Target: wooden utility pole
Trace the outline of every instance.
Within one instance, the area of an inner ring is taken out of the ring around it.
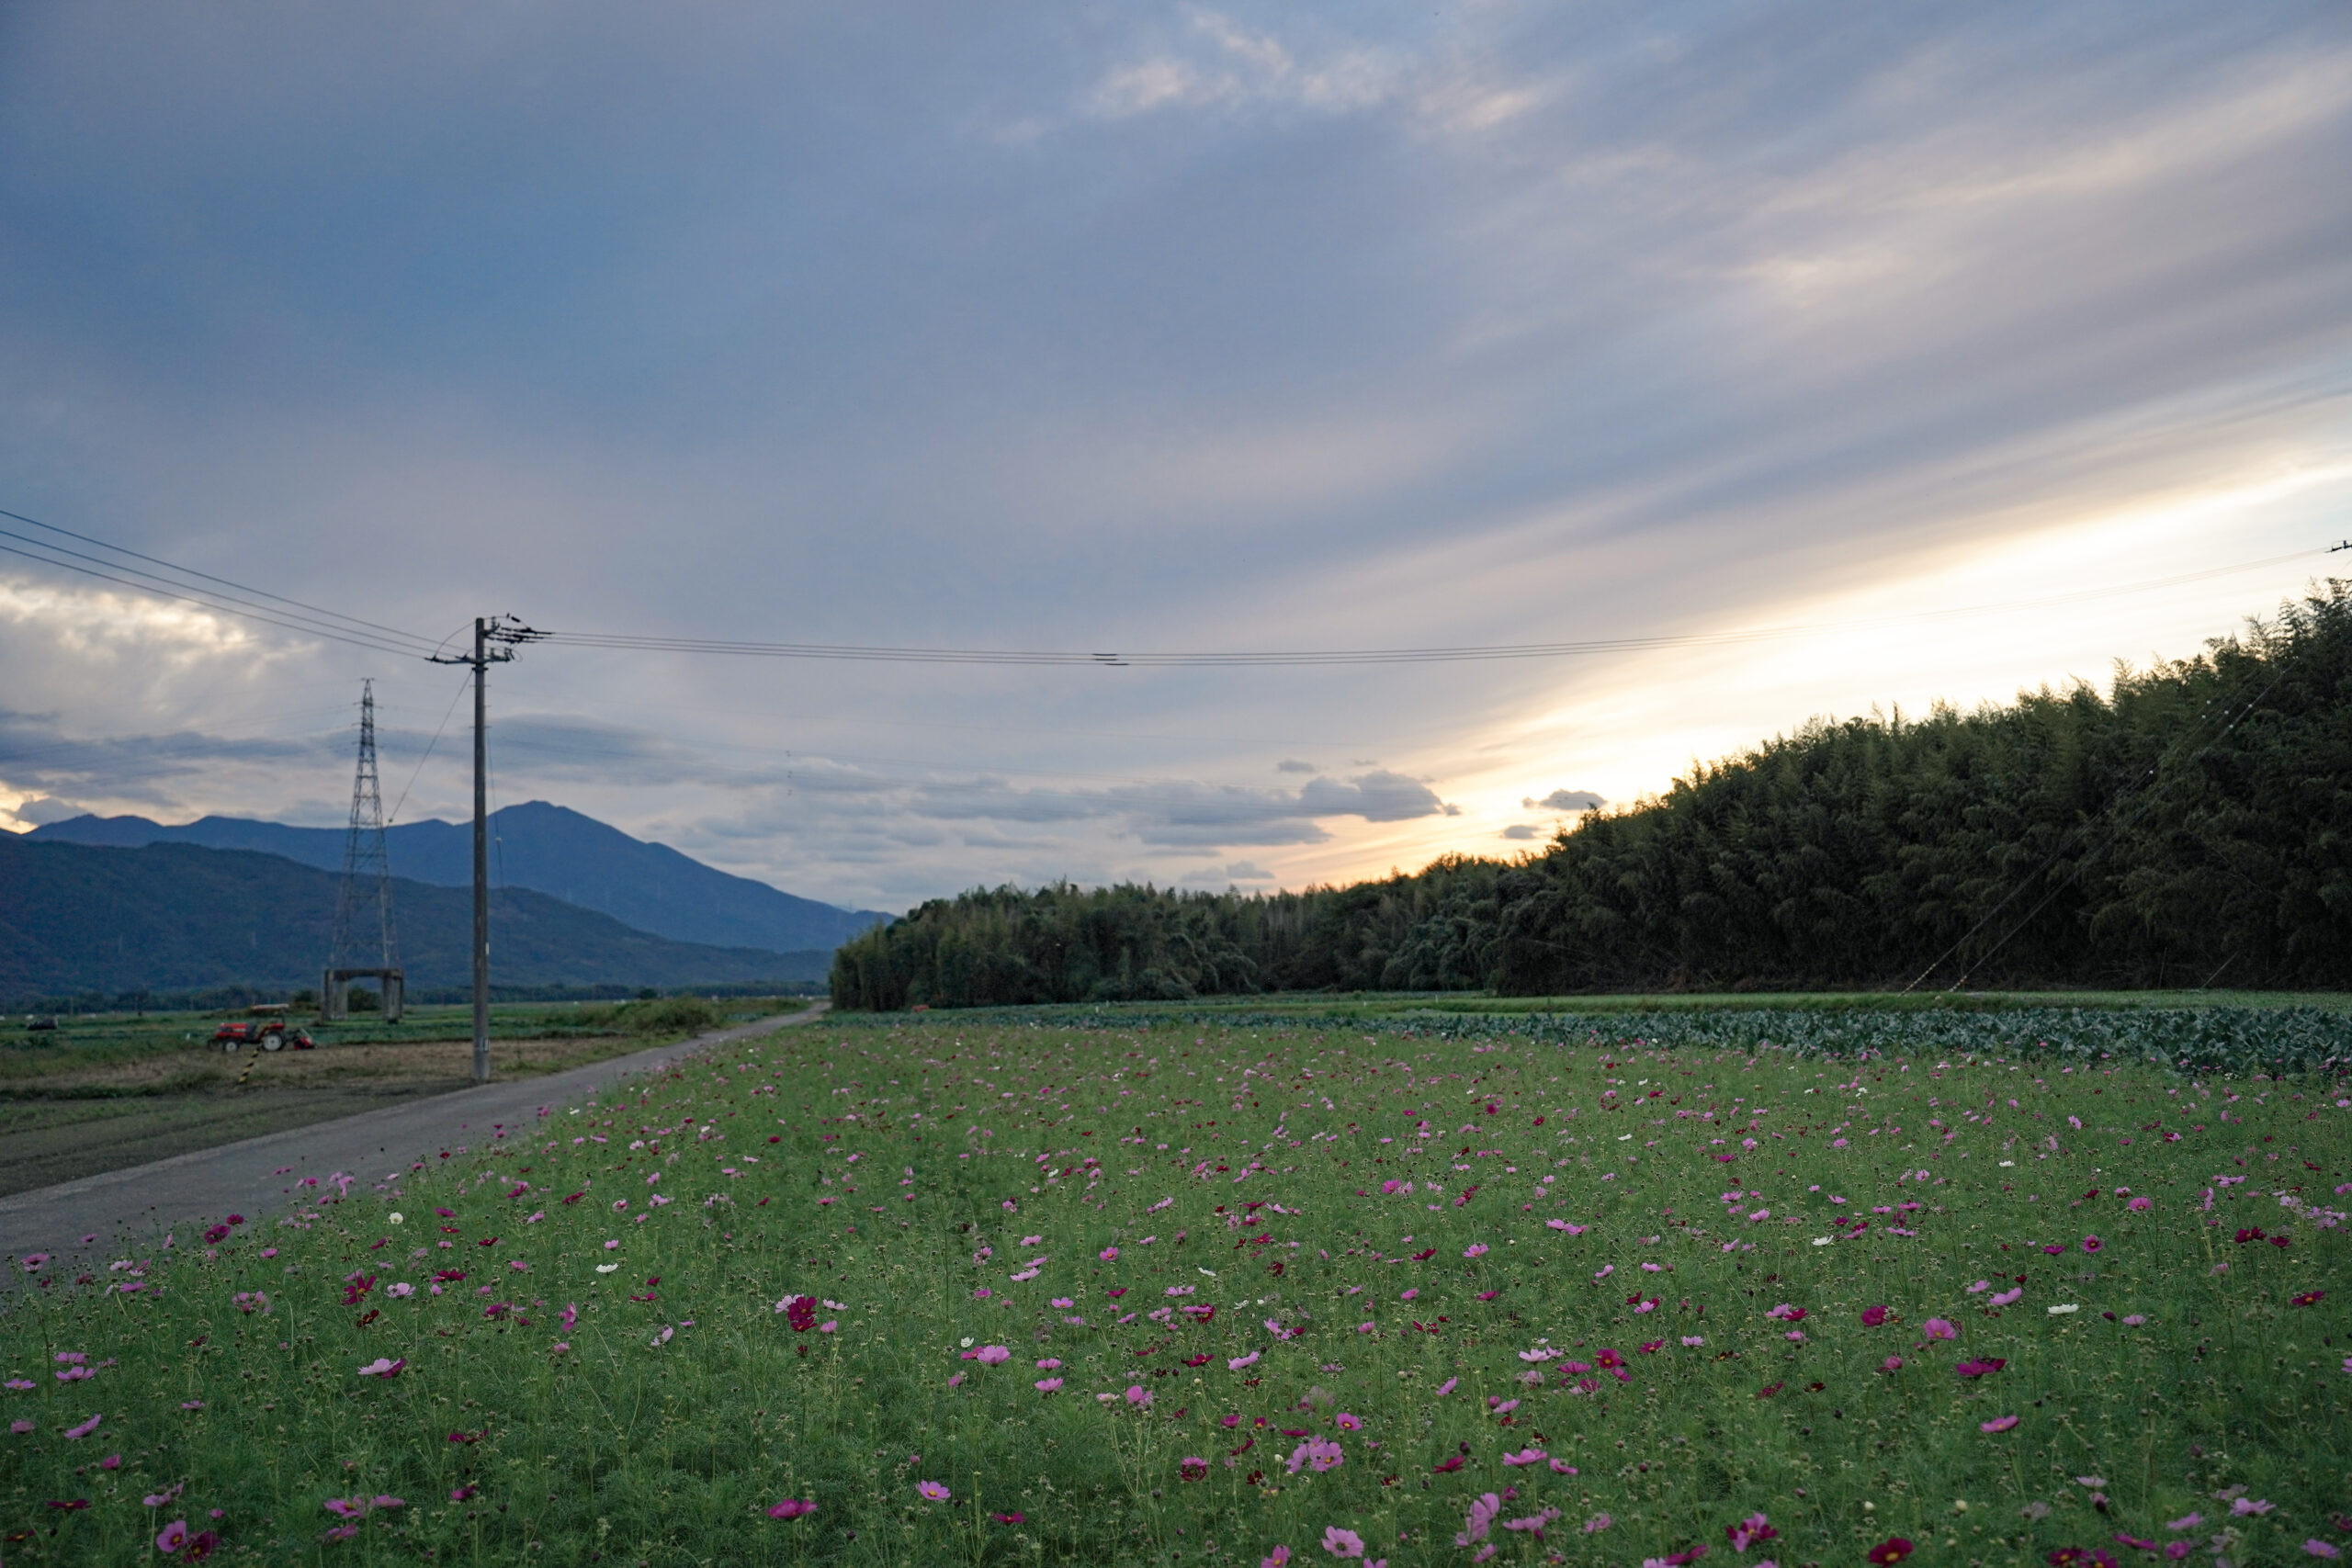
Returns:
[[[486,731],[487,724],[486,677],[489,664],[513,660],[514,646],[544,637],[511,616],[476,617],[472,652],[466,656],[434,656],[432,662],[469,664],[474,685],[472,879],[472,958],[473,1079],[484,1083],[490,1077],[489,1030],[489,927]]]

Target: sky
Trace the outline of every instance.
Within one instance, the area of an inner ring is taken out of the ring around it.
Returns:
[[[2352,510],[2352,17],[2342,5],[1470,4],[1458,6],[254,4],[223,8],[31,0],[0,8],[0,509],[436,641],[494,612],[565,633],[895,647],[1184,653],[1634,642],[1575,657],[1318,667],[1054,667],[788,660],[539,644],[491,677],[495,798],[552,800],[807,897],[891,911],[973,886],[1069,880],[1271,890],[1535,850],[1596,802],[1619,808],[1810,719],[1974,705],[2193,654],[2329,573]],[[175,603],[0,553],[0,828],[86,812],[344,820],[361,680],[376,681],[386,806],[402,821],[469,809],[460,671]]]

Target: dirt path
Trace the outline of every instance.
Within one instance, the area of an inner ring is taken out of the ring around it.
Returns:
[[[768,1019],[559,1073],[474,1086],[334,1121],[311,1124],[0,1198],[0,1252],[13,1259],[32,1252],[51,1252],[59,1259],[51,1273],[133,1241],[150,1247],[163,1234],[237,1213],[254,1220],[288,1204],[305,1178],[322,1183],[338,1170],[367,1183],[406,1171],[411,1163],[499,1138],[565,1101],[579,1100],[629,1075],[654,1074],[687,1054],[815,1020],[826,1010],[821,1003],[805,1011]],[[13,1266],[4,1272],[10,1284],[25,1277]]]

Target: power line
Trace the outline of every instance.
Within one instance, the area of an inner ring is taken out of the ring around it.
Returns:
[[[211,597],[144,583],[113,572],[55,558],[15,546],[0,544],[1,552],[122,586],[144,594],[192,604],[206,609],[272,626],[277,626],[375,651],[419,658],[418,649],[401,646],[365,633],[350,633],[307,622],[304,618],[225,602],[225,596]]]
[[[170,562],[1,508],[0,515],[115,554],[147,562],[187,577],[191,577],[335,621],[383,634],[401,640],[424,644],[426,640],[405,631],[346,615]],[[44,541],[25,540],[45,548],[63,550]],[[9,531],[1,530],[7,537],[25,538]],[[97,558],[83,556],[85,560]]]
[[[763,658],[934,664],[1190,668],[1328,666],[1471,662],[1575,657],[1696,646],[1731,646],[1837,631],[1865,630],[2023,609],[2042,608],[2172,587],[2308,558],[2318,551],[2302,550],[2266,558],[2099,589],[1858,620],[1697,633],[1497,645],[1455,645],[1383,649],[1151,652],[998,649],[753,641],[590,632],[549,632],[549,644],[642,652],[653,651]]]
[[[463,699],[472,680],[470,674],[462,680],[442,718],[386,821],[396,821],[409,794],[437,744],[458,703]]]
[[[1249,668],[1453,663],[1566,658],[1690,647],[1731,646],[1830,632],[1910,625],[2005,611],[2047,607],[2173,587],[2326,553],[2305,550],[2158,579],[2031,598],[1848,621],[1696,633],[1511,644],[1288,650],[1090,651],[848,645],[724,639],[588,631],[546,633],[548,643],[627,651],[848,661],[1060,667]],[[447,644],[162,559],[2,508],[0,516],[177,575],[168,577],[2,528],[0,552],[240,617],[395,655],[435,659]]]

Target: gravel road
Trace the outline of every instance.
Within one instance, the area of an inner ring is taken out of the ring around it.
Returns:
[[[85,1256],[150,1246],[177,1226],[181,1244],[194,1243],[197,1226],[238,1213],[254,1221],[298,1201],[307,1178],[322,1187],[339,1170],[368,1185],[407,1170],[411,1163],[493,1140],[533,1121],[541,1111],[582,1099],[628,1077],[652,1075],[691,1053],[815,1020],[826,1010],[822,1002],[807,1011],[768,1019],[544,1077],[489,1084],[0,1198],[0,1251],[12,1260],[36,1251],[56,1256],[51,1273],[77,1269]],[[0,1290],[26,1277],[12,1266],[0,1274]]]

